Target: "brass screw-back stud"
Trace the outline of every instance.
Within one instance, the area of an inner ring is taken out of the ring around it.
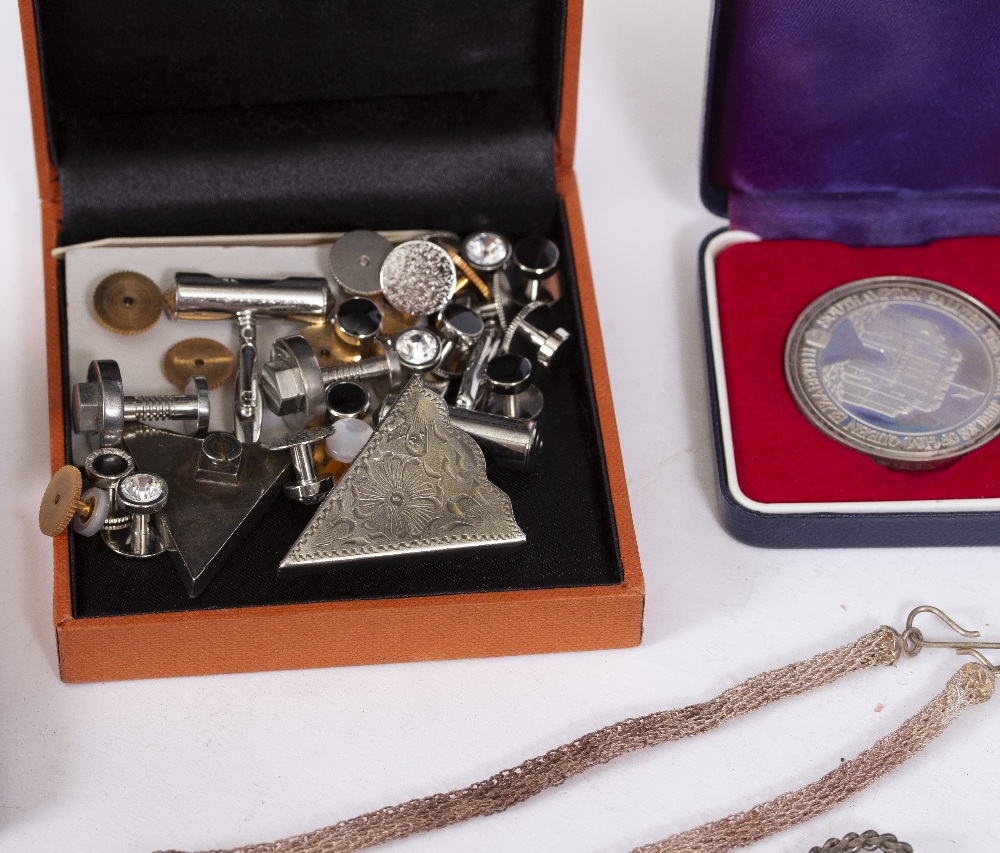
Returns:
[[[185,389],[191,379],[197,375],[205,378],[209,390],[217,389],[230,380],[235,368],[235,357],[230,349],[218,341],[207,338],[189,338],[175,344],[169,348],[163,358],[162,369],[167,380],[181,390]]]
[[[489,300],[491,296],[489,287],[483,280],[476,269],[462,256],[456,248],[459,244],[459,238],[457,234],[447,231],[434,231],[426,234],[417,239],[432,241],[446,251],[453,263],[457,271],[462,275],[458,277],[454,293],[458,293],[470,284],[475,287],[483,299]]]
[[[100,530],[108,514],[109,502],[108,493],[101,489],[91,488],[81,495],[82,485],[82,475],[76,467],[68,465],[58,470],[51,480],[43,496],[39,511],[39,528],[43,534],[54,537],[62,533],[73,521],[75,530],[82,535],[90,537]]]
[[[147,331],[158,321],[163,309],[162,294],[154,281],[145,275],[130,271],[121,271],[109,275],[98,284],[93,295],[93,306],[96,317],[102,326],[117,334],[129,336]]]

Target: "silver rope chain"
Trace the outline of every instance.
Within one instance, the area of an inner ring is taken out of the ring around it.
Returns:
[[[841,839],[834,838],[827,841],[824,845],[811,848],[810,853],[859,853],[859,851],[882,851],[882,853],[914,853],[913,847],[907,843],[898,841],[894,834],[879,834],[871,829],[859,835],[855,833],[850,833]]]

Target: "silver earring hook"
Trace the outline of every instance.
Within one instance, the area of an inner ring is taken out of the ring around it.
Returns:
[[[923,648],[943,648],[956,650],[957,654],[971,656],[986,667],[995,677],[1000,675],[1000,667],[993,664],[984,656],[982,649],[1000,649],[1000,642],[977,641],[981,634],[977,631],[964,628],[940,609],[930,605],[922,605],[912,610],[908,616],[905,630],[901,633],[902,654],[908,657],[916,656]],[[930,613],[966,640],[931,640],[925,639],[922,632],[914,626],[914,619],[922,613]]]

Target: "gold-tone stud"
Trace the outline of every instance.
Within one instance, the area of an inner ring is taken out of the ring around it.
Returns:
[[[92,488],[81,496],[82,484],[82,475],[76,467],[68,465],[58,470],[52,478],[43,496],[39,510],[39,529],[45,535],[53,537],[58,536],[74,521],[77,532],[88,537],[101,529],[109,509],[109,498],[106,492],[100,489]]]
[[[162,371],[169,382],[183,391],[193,376],[204,376],[210,390],[221,387],[232,377],[235,366],[235,357],[229,348],[214,339],[202,338],[190,338],[181,341],[170,347],[164,356],[162,363]]]
[[[120,271],[105,277],[97,286],[93,295],[93,307],[98,322],[106,329],[120,335],[131,336],[147,331],[158,321],[163,309],[163,299],[159,288],[153,280],[146,276],[133,271]]]

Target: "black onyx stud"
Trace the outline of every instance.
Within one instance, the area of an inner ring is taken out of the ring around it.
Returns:
[[[486,378],[491,394],[488,406],[489,411],[511,418],[534,419],[540,414],[544,402],[542,392],[531,384],[532,368],[530,360],[522,356],[508,353],[496,356],[489,361],[486,367]]]
[[[553,241],[539,237],[529,237],[518,242],[513,251],[513,262],[522,275],[522,298],[524,302],[533,302],[542,298],[544,288],[543,282],[555,273],[560,259],[559,249]]]

